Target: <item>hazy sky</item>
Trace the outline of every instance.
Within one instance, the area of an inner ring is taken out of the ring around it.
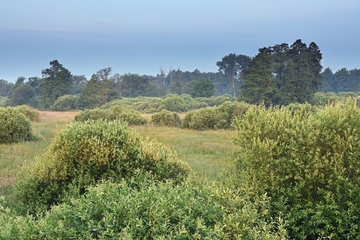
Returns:
[[[307,44],[315,41],[323,54],[323,68],[329,67],[335,72],[343,67],[349,69],[360,68],[360,0],[305,0],[301,1],[283,0],[104,0],[64,0],[60,1],[38,0],[1,0],[0,29],[0,79],[14,82],[18,76],[30,77],[37,76],[41,77],[41,70],[49,67],[49,61],[56,59],[74,74],[90,76],[101,68],[112,67],[114,73],[135,73],[156,75],[161,67],[166,70],[177,69],[192,71],[196,68],[204,72],[214,72],[218,70],[216,62],[229,53],[244,54],[252,57],[256,55],[259,48],[285,43],[292,44],[295,40],[300,39]]]

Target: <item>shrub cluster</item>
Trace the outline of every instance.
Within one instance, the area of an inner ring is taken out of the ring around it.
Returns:
[[[22,113],[19,110],[12,107],[8,107],[6,108],[0,107],[0,144],[4,144],[15,143],[23,141],[30,141],[39,140],[41,137],[33,132],[32,129],[30,120]]]
[[[267,214],[267,198],[261,197],[255,204],[237,195],[234,191],[192,182],[183,184],[175,185],[171,182],[156,183],[145,174],[135,176],[129,180],[118,183],[104,182],[98,185],[88,188],[86,196],[73,199],[54,207],[40,218],[35,219],[28,215],[24,216],[15,216],[7,209],[0,209],[0,234],[3,239],[280,239],[285,239],[286,234],[283,224],[275,220],[268,223],[264,220]]]
[[[189,173],[189,165],[179,160],[175,152],[154,141],[140,137],[133,133],[126,123],[119,121],[112,121],[96,120],[98,121],[74,122],[68,125],[65,131],[58,135],[45,153],[39,157],[33,165],[25,165],[18,174],[14,191],[16,198],[19,202],[19,209],[33,213],[50,208],[52,205],[60,203],[70,196],[77,196],[83,194],[86,188],[102,180],[119,181],[130,177],[138,170],[150,172],[157,180],[172,179],[176,182],[181,182]]]
[[[251,107],[243,117],[235,120],[233,125],[237,131],[235,141],[239,146],[239,157],[237,163],[238,175],[241,180],[239,184],[249,185],[260,195],[267,193],[270,198],[270,210],[273,217],[283,214],[291,239],[318,239],[322,238],[345,239],[356,239],[360,234],[359,222],[360,206],[360,110],[356,104],[356,100],[348,100],[348,101],[320,108],[315,111],[310,109],[308,105],[302,105],[268,109],[256,107]]]
[[[187,112],[183,120],[183,127],[193,129],[199,130],[212,129],[227,129],[231,127],[232,120],[236,116],[240,117],[245,114],[250,105],[243,102],[233,102],[227,101],[218,106],[203,108]]]
[[[162,111],[155,113],[151,116],[151,122],[156,126],[163,126],[176,127],[180,127],[181,123],[181,121],[179,115],[175,112],[168,111],[166,110],[162,110]]]
[[[75,116],[75,121],[77,121],[81,122],[89,120],[96,120],[101,119],[110,121],[117,120],[121,120],[125,121],[130,125],[142,125],[147,124],[148,120],[147,118],[142,116],[140,112],[133,110],[124,109],[124,108],[117,106],[115,106],[108,109],[99,109],[101,108],[90,109],[84,110]]]
[[[162,110],[166,110],[176,112],[184,112],[188,111],[202,108],[210,106],[216,106],[221,104],[227,101],[233,101],[234,99],[229,95],[215,96],[208,98],[193,98],[187,94],[176,95],[178,94],[169,94],[162,98],[156,97],[146,97],[128,98],[124,98],[119,100],[115,100],[103,106],[103,108],[109,108],[113,106],[119,106],[139,111],[145,113],[152,113],[159,112]]]

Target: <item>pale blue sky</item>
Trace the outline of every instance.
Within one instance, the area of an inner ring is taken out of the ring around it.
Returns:
[[[192,71],[197,68],[201,71],[217,72],[216,62],[229,53],[243,54],[251,56],[255,56],[260,48],[282,43],[292,44],[297,38],[308,44],[313,41],[319,46],[323,56],[322,66],[331,68],[334,72],[343,67],[350,69],[360,68],[360,0],[331,1],[327,0],[298,1],[286,0],[132,0],[64,0],[60,1],[36,0],[1,0],[0,29],[0,79],[15,81],[18,76],[41,76],[41,70],[49,67],[49,61],[56,59],[74,74],[90,76],[101,68],[112,67],[114,73],[135,73],[156,75],[161,67],[166,70],[177,69]]]

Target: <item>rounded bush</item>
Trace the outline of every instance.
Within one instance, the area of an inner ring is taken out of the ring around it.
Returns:
[[[164,109],[169,111],[178,112],[184,112],[188,110],[188,108],[186,104],[184,99],[180,96],[176,94],[169,94],[171,95],[167,95],[163,100],[160,106],[161,109]]]
[[[122,121],[112,121],[96,120],[98,121],[74,122],[68,125],[65,131],[58,135],[45,153],[39,157],[34,165],[24,167],[19,173],[15,187],[16,197],[27,210],[33,213],[38,210],[47,209],[52,205],[60,202],[68,195],[74,195],[83,194],[87,186],[94,184],[105,179],[117,181],[131,177],[137,170],[149,172],[158,180],[172,179],[176,182],[181,182],[189,173],[189,165],[179,160],[175,152],[154,141],[139,137]]]
[[[30,120],[22,113],[18,110],[14,108],[10,107],[6,108],[0,107],[0,144],[6,144],[19,142],[23,141],[27,141],[38,140],[40,137],[35,135],[32,130]]]
[[[21,106],[12,107],[15,109],[19,111],[25,115],[29,120],[35,122],[39,121],[40,112],[35,109],[27,105],[19,105]]]
[[[66,111],[75,110],[77,105],[78,99],[79,101],[79,96],[73,95],[65,95],[61,96],[54,102],[52,106],[50,106],[50,109],[54,111]]]
[[[155,113],[151,116],[151,122],[156,126],[163,126],[176,127],[180,127],[181,122],[180,119],[179,115],[175,112],[168,111],[166,110],[162,110],[161,112]]]

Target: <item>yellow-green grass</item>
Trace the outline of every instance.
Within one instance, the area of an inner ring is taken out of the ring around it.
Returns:
[[[150,125],[143,126],[139,126],[133,127],[138,134],[152,138],[177,151],[180,159],[189,163],[195,174],[205,177],[209,180],[221,180],[228,171],[233,165],[233,154],[237,147],[230,141],[235,131],[225,130],[213,130],[201,131],[167,127],[157,127]]]

